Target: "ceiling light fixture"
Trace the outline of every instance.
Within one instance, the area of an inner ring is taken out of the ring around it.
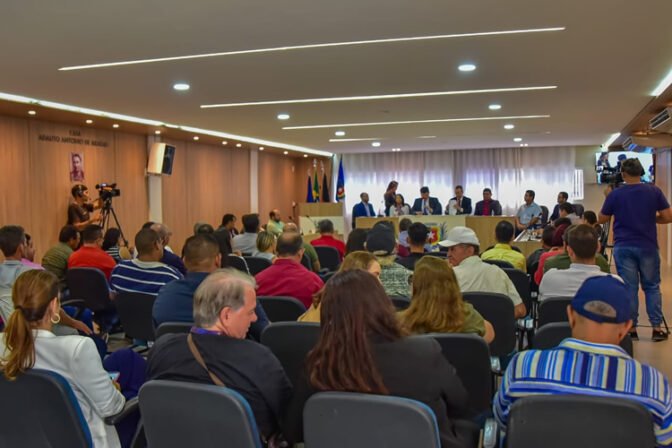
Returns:
[[[499,110],[503,107],[499,104],[491,104],[488,106],[489,110]]]
[[[603,150],[607,150],[612,143],[618,139],[621,135],[621,134],[617,132],[610,135],[610,137],[601,145]]]
[[[156,135],[160,135],[161,133],[161,131],[160,130],[155,130],[154,132]]]
[[[263,148],[265,147],[261,146],[260,145],[259,150],[263,151],[265,149]]]
[[[117,128],[119,128],[119,124],[116,124],[116,123],[111,126],[116,129]]]
[[[523,139],[520,137],[516,137],[512,139],[514,140],[512,141],[517,142],[521,142]]]
[[[141,59],[62,67],[58,69],[61,71],[67,71],[100,68],[129,65],[175,61],[193,59],[218,57],[236,55],[285,51],[294,50],[313,49],[331,47],[378,44],[433,40],[457,38],[484,37],[493,36],[564,31],[566,27],[550,27],[546,28],[518,29],[483,32],[407,37],[354,41],[336,42],[290,46],[286,46],[212,53],[207,53],[167,57]]]
[[[672,69],[660,82],[655,89],[651,92],[651,96],[657,97],[658,96],[662,94],[672,83]]]
[[[282,127],[283,130],[296,130],[309,129],[330,128],[351,127],[374,126],[399,125],[406,124],[432,123],[449,122],[460,122],[481,121],[498,120],[529,119],[550,118],[550,115],[529,115],[525,116],[486,117],[452,118],[441,119],[419,120],[400,121],[378,122],[325,124],[315,125],[291,126]]]
[[[30,110],[29,109],[28,114],[32,116],[36,115],[36,111],[32,110]]]
[[[288,120],[290,117],[290,115],[286,113],[281,113],[277,115],[277,119],[282,120]]]
[[[329,139],[329,142],[333,143],[344,142],[367,141],[373,141],[380,140],[380,138],[361,138],[339,139],[335,138],[333,139]]]
[[[286,155],[288,154],[288,151],[284,151],[283,154]]]
[[[335,131],[334,135],[338,137],[342,137],[346,135],[345,131],[339,130],[337,131]]]
[[[515,128],[515,125],[511,124],[506,124],[502,127],[507,130],[511,130]]]
[[[307,154],[303,154],[303,157],[306,158],[309,156]]]
[[[195,136],[194,135],[193,140],[198,141],[199,140],[199,136]]]
[[[436,138],[436,136],[426,135],[422,136],[419,136],[416,138],[421,139],[431,139]]]
[[[89,119],[88,118],[85,122],[87,123],[85,124],[92,124],[93,122],[93,120]]]
[[[173,89],[179,91],[186,91],[190,89],[190,85],[186,83],[177,83],[173,85]]]
[[[550,85],[546,86],[530,86],[499,88],[445,91],[423,92],[417,92],[394,94],[368,95],[360,96],[333,97],[313,98],[298,99],[276,100],[235,103],[206,104],[199,107],[203,109],[269,105],[286,104],[318,103],[325,102],[362,101],[380,100],[406,98],[459,95],[499,93],[529,91],[550,90],[557,89],[556,85]]]
[[[392,148],[392,152],[399,152],[402,150],[399,148]]]
[[[371,146],[374,147],[380,147],[381,145],[382,144],[378,141],[375,141],[371,143]]]
[[[226,141],[222,141],[222,145],[226,145],[229,143]]]
[[[237,147],[239,148],[243,146],[242,145],[241,143],[237,143],[236,146]]]
[[[475,70],[476,69],[476,65],[469,63],[465,64],[462,64],[458,66],[458,70],[462,72],[470,72]]]

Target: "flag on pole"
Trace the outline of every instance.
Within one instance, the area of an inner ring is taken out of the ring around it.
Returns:
[[[313,193],[313,189],[312,185],[310,172],[308,171],[307,187],[307,191],[306,202],[310,203],[314,202]]]
[[[313,202],[320,202],[320,189],[318,176],[316,168],[314,173],[313,190]]]
[[[345,180],[342,159],[342,155],[339,164],[338,176],[337,180],[336,195],[337,202],[345,202]]]
[[[326,177],[326,173],[323,174],[322,187],[322,194],[321,196],[322,202],[330,202],[330,195],[327,176]]]

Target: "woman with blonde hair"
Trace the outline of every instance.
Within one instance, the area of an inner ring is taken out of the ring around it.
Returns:
[[[272,262],[276,257],[275,253],[276,245],[276,237],[270,232],[266,231],[262,231],[257,234],[256,246],[257,250],[253,254],[253,256],[258,257],[265,258]]]
[[[494,340],[495,334],[492,325],[487,321],[468,303],[463,300],[454,271],[445,260],[431,256],[425,256],[416,263],[412,283],[412,297],[410,307],[398,314],[403,328],[412,333],[418,334],[431,333],[475,333],[484,338],[487,344]]]
[[[52,333],[52,326],[60,321],[59,313],[60,309],[58,279],[48,271],[30,270],[20,275],[13,286],[12,295],[14,309],[7,322],[4,336],[0,341],[1,365],[4,376],[9,380],[13,380],[26,371],[33,368],[48,370],[58,373],[68,381],[79,403],[82,413],[89,427],[95,447],[120,447],[120,440],[114,427],[104,424],[104,418],[119,413],[124,407],[125,397],[113,383],[103,366],[94,342],[90,338],[77,335],[57,336]]]
[[[381,271],[381,267],[375,256],[368,252],[364,251],[355,251],[350,253],[346,256],[341,264],[338,272],[342,272],[356,269],[360,269],[368,272],[373,275],[378,279]],[[320,322],[320,304],[325,288],[322,288],[313,298],[313,302],[310,308],[302,315],[298,319],[298,321],[305,322]]]

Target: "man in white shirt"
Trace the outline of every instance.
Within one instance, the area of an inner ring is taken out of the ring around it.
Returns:
[[[590,277],[606,275],[596,263],[596,254],[599,250],[597,233],[592,226],[584,224],[572,227],[569,231],[567,237],[567,252],[571,260],[570,269],[550,269],[543,276],[539,289],[539,301],[551,297],[573,297],[585,280]]]
[[[527,313],[526,307],[512,282],[504,270],[494,265],[484,263],[478,256],[480,244],[476,235],[472,229],[459,226],[449,230],[446,240],[439,242],[441,246],[448,248],[448,260],[453,267],[461,292],[481,292],[498,293],[510,297],[514,305],[514,313],[516,318],[523,318]]]

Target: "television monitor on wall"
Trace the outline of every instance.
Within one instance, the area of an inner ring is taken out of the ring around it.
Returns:
[[[620,165],[622,161],[631,158],[637,158],[641,163],[644,170],[644,174],[641,178],[642,182],[653,183],[655,179],[655,170],[654,155],[646,153],[622,151],[615,151],[613,152],[599,152],[595,154],[597,179],[597,184],[617,184],[623,181],[620,175]]]

